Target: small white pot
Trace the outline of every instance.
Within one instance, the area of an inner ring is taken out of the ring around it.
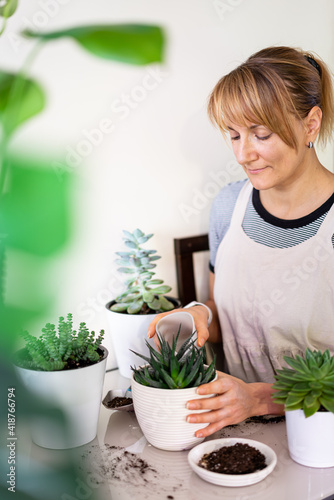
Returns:
[[[134,351],[149,357],[149,350],[145,342],[147,335],[149,325],[157,314],[146,314],[148,315],[118,313],[110,310],[110,306],[115,302],[113,300],[106,305],[110,333],[113,347],[118,367],[121,375],[127,378],[131,378],[132,373],[131,366],[139,366],[143,363],[142,359],[131,352],[130,349]],[[150,339],[149,344],[154,348],[154,341]],[[176,300],[169,297],[172,300],[178,305]]]
[[[104,356],[100,361],[87,367],[69,370],[51,371],[41,371],[26,369],[14,366],[25,387],[35,396],[49,405],[62,411],[66,422],[58,416],[51,416],[47,413],[32,417],[31,424],[31,432],[33,441],[41,447],[55,449],[65,449],[83,445],[91,441],[96,437],[98,420],[102,397],[102,393],[108,352],[105,347],[99,346],[104,352]]]
[[[298,410],[286,411],[286,421],[289,452],[292,459],[298,463],[310,467],[326,468],[327,467],[334,467],[334,414],[330,412],[318,412],[310,417],[306,418],[302,409]]]
[[[135,381],[133,375],[131,384],[134,407],[137,419],[142,431],[149,443],[158,448],[164,450],[175,451],[186,450],[202,442],[205,438],[199,438],[195,437],[195,432],[206,427],[209,423],[202,423],[196,424],[187,422],[186,419],[189,414],[201,413],[208,410],[188,410],[185,405],[189,400],[210,397],[213,395],[207,395],[203,396],[196,393],[196,387],[183,389],[161,389],[145,386]]]

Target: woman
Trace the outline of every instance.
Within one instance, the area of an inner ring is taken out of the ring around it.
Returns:
[[[216,394],[211,398],[188,402],[188,409],[206,409],[211,411],[188,416],[189,422],[207,422],[209,426],[195,434],[203,438],[228,425],[235,424],[251,416],[283,413],[283,407],[273,403],[271,396],[275,370],[282,367],[284,355],[304,354],[306,348],[334,350],[334,175],[319,162],[314,145],[316,138],[324,144],[332,136],[334,120],[333,92],[330,72],[321,60],[301,51],[286,47],[270,47],[253,55],[243,64],[221,79],[215,87],[209,101],[209,116],[224,134],[229,134],[235,156],[249,179],[224,187],[213,203],[210,220],[210,295],[207,304],[212,313],[212,322],[208,330],[208,307],[197,305],[187,309],[193,316],[198,334],[198,344],[203,345],[208,339],[212,342],[222,339],[230,375],[219,373],[219,379],[198,389],[199,394]],[[154,336],[159,315],[150,326],[148,337]]]

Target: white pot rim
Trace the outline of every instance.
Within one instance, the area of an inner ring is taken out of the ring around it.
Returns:
[[[132,372],[131,377],[131,382],[145,389],[152,390],[156,391],[157,393],[160,392],[166,393],[166,391],[171,391],[175,393],[181,391],[185,394],[187,393],[185,391],[193,392],[195,388],[196,389],[203,384],[199,384],[198,386],[189,387],[185,388],[178,388],[174,389],[166,388],[159,388],[148,386],[146,386],[137,382],[134,378],[134,372]],[[211,381],[206,383],[210,383],[214,381],[218,378],[217,371],[215,376]],[[139,367],[137,368],[140,368],[148,365],[143,365]],[[210,365],[205,365],[208,366]]]
[[[117,302],[116,301],[115,299],[113,299],[108,302],[105,306],[105,307],[109,312],[120,315],[124,316],[135,317],[140,317],[155,316],[160,313],[153,312],[148,314],[130,314],[123,312],[111,311],[110,306]],[[168,298],[171,302],[175,303],[175,310],[180,307],[182,306],[181,302],[178,298],[169,296],[168,295],[164,296],[164,297]]]

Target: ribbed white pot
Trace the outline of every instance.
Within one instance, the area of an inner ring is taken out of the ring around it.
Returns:
[[[202,442],[205,438],[199,438],[195,437],[195,432],[207,426],[209,423],[189,423],[185,420],[189,414],[201,413],[207,410],[188,410],[185,405],[189,400],[210,397],[213,395],[207,395],[203,396],[196,393],[196,387],[183,389],[160,389],[144,386],[135,381],[133,375],[131,384],[134,407],[137,419],[142,431],[149,443],[158,448],[164,450],[175,451],[186,450]]]
[[[334,414],[330,412],[318,412],[306,419],[303,410],[294,410],[292,411],[286,411],[286,421],[289,452],[292,459],[298,463],[310,467],[326,468],[327,467],[334,467]]]
[[[145,342],[147,335],[149,325],[157,314],[146,314],[148,315],[118,313],[110,310],[110,306],[115,302],[111,301],[106,306],[110,333],[117,364],[121,375],[127,378],[131,378],[132,373],[131,366],[140,366],[144,360],[131,352],[130,349],[134,351],[149,357],[149,350]],[[153,348],[154,342],[152,339],[148,341]],[[169,298],[173,300],[178,307],[178,300]]]
[[[32,438],[35,443],[41,447],[55,449],[65,449],[83,445],[91,441],[96,437],[98,420],[102,397],[102,392],[105,374],[108,352],[105,347],[99,346],[104,352],[103,358],[97,363],[83,368],[46,372],[14,367],[23,384],[31,393],[49,406],[55,407],[63,412],[63,418],[59,415],[51,415],[47,410],[33,416],[30,422]]]

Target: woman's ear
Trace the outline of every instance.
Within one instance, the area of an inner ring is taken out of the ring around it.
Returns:
[[[314,142],[318,135],[320,130],[322,118],[322,111],[318,106],[314,106],[310,111],[304,121],[306,132],[306,138],[307,142],[312,141],[310,142]]]

